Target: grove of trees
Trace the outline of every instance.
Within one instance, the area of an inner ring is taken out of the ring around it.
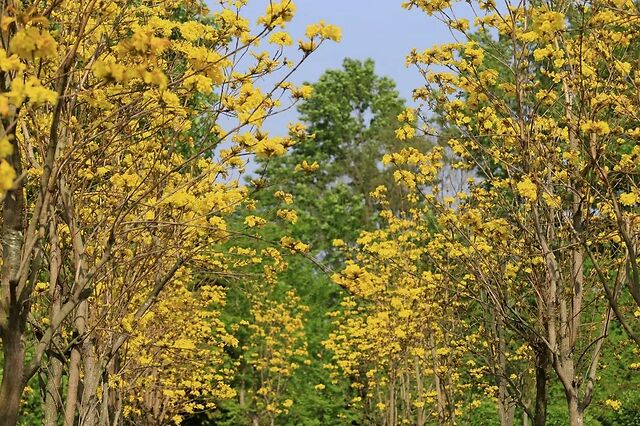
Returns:
[[[2,264],[0,295],[0,426],[8,425],[429,425],[640,425],[640,6],[632,0],[536,1],[410,0],[397,5],[424,15],[453,35],[453,42],[407,52],[407,63],[425,79],[407,103],[390,78],[377,75],[372,60],[345,59],[340,69],[326,70],[317,81],[296,86],[289,80],[325,43],[341,41],[341,29],[323,21],[308,25],[304,39],[294,40],[286,28],[304,2],[267,1],[258,20],[246,18],[247,0],[99,0],[3,0],[0,12],[0,173]],[[289,124],[288,136],[270,135],[264,123],[295,106],[301,122]]]

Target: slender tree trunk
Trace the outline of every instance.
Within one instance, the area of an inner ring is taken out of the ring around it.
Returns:
[[[22,258],[22,251],[24,239],[24,196],[22,184],[16,184],[16,187],[7,192],[2,207],[2,241],[3,257],[1,285],[0,290],[0,331],[4,356],[2,383],[0,387],[0,426],[14,426],[17,422],[20,405],[20,399],[25,385],[24,374],[25,348],[22,340],[26,323],[27,314],[30,307],[30,301],[22,299],[23,294],[18,294],[19,271]],[[2,123],[4,133],[12,143],[13,151],[8,160],[18,176],[22,173],[20,150],[15,138],[15,123],[11,123],[9,119],[4,119]]]
[[[100,417],[98,422],[100,426],[109,426],[110,422],[109,403],[110,395],[108,383],[108,376],[103,377],[102,384],[102,395],[100,407]]]
[[[498,409],[500,424],[502,426],[513,426],[514,422],[515,406],[507,401],[505,397],[506,393],[504,383],[504,379],[501,378],[499,388]]]
[[[75,344],[72,349],[70,359],[67,399],[65,410],[65,426],[73,426],[76,413],[78,409],[78,397],[80,393],[80,377],[81,361],[80,344]],[[76,312],[75,328],[78,338],[84,335],[86,327],[87,302],[83,300],[79,305]]]
[[[416,376],[417,384],[417,396],[418,394],[421,398],[423,394],[423,386],[420,368],[419,358],[416,355],[414,358],[414,367]],[[425,422],[424,407],[417,407],[417,419],[416,426],[424,426]]]
[[[71,351],[69,366],[69,374],[67,390],[67,395],[64,418],[64,426],[73,426],[75,417],[79,390],[80,368],[80,352],[78,348],[74,346]]]
[[[50,357],[50,368],[47,375],[46,393],[44,407],[44,426],[57,426],[60,412],[63,405],[61,393],[61,383],[63,368],[63,362],[59,359],[55,357]],[[57,234],[57,222],[53,218],[50,223],[50,227],[49,231],[51,250],[49,276],[49,293],[51,298],[50,323],[59,314],[62,303],[62,294],[63,290],[59,280],[59,275],[62,262],[62,257]]]
[[[542,343],[537,346],[536,353],[535,381],[536,391],[535,398],[534,426],[546,426],[547,408],[547,373],[549,361],[548,353],[548,349],[544,343]]]
[[[436,406],[438,417],[438,424],[442,425],[446,424],[446,396],[445,396],[440,377],[438,374],[438,369],[437,354],[435,346],[432,338],[431,337],[432,351],[432,366],[434,374],[434,385],[436,393]]]
[[[119,355],[117,352],[107,366],[107,373],[103,379],[103,392],[106,394],[103,397],[102,404],[106,406],[106,411],[103,411],[104,414],[101,420],[106,426],[114,426],[117,420],[118,412],[119,409],[118,404],[120,399],[117,395],[121,392],[115,391],[111,391],[108,385],[110,376],[116,376],[120,366],[120,360]]]
[[[116,400],[114,408],[114,415],[113,422],[111,426],[119,426],[123,410],[123,405],[122,396],[120,392],[116,392],[114,396],[115,396]]]
[[[61,406],[60,387],[63,366],[61,361],[53,357],[50,360],[50,371],[47,375],[46,394],[44,405],[44,426],[57,426]]]
[[[571,426],[584,426],[583,411],[579,406],[577,395],[567,392],[567,400],[569,408],[569,417]]]
[[[497,374],[499,379],[498,394],[498,409],[500,422],[501,426],[513,426],[515,411],[515,406],[510,399],[508,389],[507,377],[506,343],[504,333],[504,325],[501,314],[498,314],[495,319],[495,332],[498,339],[498,369]]]
[[[23,375],[25,348],[21,340],[22,334],[20,328],[16,327],[3,330],[2,337],[4,356],[2,384],[0,390],[0,426],[13,426],[17,424],[20,406],[20,399],[24,388]],[[9,324],[14,326],[15,322],[10,320]]]
[[[81,423],[82,426],[97,426],[99,418],[99,404],[97,396],[98,388],[100,384],[101,372],[99,359],[96,353],[95,343],[92,337],[90,336],[84,340],[82,347],[82,364],[84,373],[82,395],[81,403],[79,408]]]
[[[387,402],[387,411],[388,415],[386,423],[390,426],[396,426],[396,417],[395,413],[396,403],[396,379],[395,374],[389,384],[389,394]]]

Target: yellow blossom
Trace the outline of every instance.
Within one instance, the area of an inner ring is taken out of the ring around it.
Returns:
[[[633,206],[637,204],[638,202],[638,195],[634,192],[630,192],[628,193],[624,193],[620,195],[619,199],[621,204],[625,205],[626,206]]]
[[[523,197],[524,197],[531,201],[535,201],[537,198],[537,189],[536,185],[532,182],[530,178],[526,177],[516,185],[518,193]]]

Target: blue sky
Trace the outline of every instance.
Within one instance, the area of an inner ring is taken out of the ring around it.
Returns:
[[[424,83],[416,69],[405,67],[405,57],[413,47],[421,49],[452,40],[452,36],[441,22],[417,10],[407,11],[401,7],[401,0],[293,0],[297,7],[297,14],[287,28],[294,39],[304,38],[304,33],[307,25],[323,19],[328,23],[335,24],[342,28],[343,36],[341,43],[325,42],[318,51],[314,52],[292,78],[293,83],[314,82],[326,69],[339,68],[344,58],[348,57],[358,59],[372,58],[375,62],[377,74],[390,77],[395,81],[402,97],[409,101],[413,89]],[[286,134],[286,124],[296,119],[296,114],[294,110],[270,119],[264,126],[273,134]],[[270,0],[252,0],[244,9],[243,15],[254,22],[264,11]]]

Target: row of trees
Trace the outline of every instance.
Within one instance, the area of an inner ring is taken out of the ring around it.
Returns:
[[[241,182],[248,154],[267,158],[284,153],[292,139],[271,137],[260,131],[264,119],[287,104],[308,95],[308,89],[287,83],[288,76],[325,40],[339,40],[339,29],[323,23],[311,26],[295,51],[291,36],[283,30],[296,11],[292,1],[270,2],[256,24],[243,17],[245,1],[219,1],[212,13],[198,0],[135,1],[57,0],[49,2],[5,0],[0,7],[0,97],[0,188],[2,192],[2,277],[0,291],[0,333],[2,344],[2,380],[0,388],[0,425],[16,425],[21,408],[25,424],[164,424],[215,408],[219,401],[243,394],[230,386],[238,368],[268,371],[278,359],[305,355],[304,345],[295,343],[299,317],[290,305],[270,304],[261,299],[284,266],[280,251],[304,251],[303,246],[285,239],[250,253],[234,244],[250,236],[255,223],[230,220],[241,211],[255,210],[255,187]],[[224,321],[227,286],[239,278],[251,291],[251,316],[241,324],[231,325]],[[238,346],[240,326],[257,336],[241,365],[230,363],[228,353]],[[283,354],[275,354],[268,333],[282,334],[278,327],[286,328],[292,343],[283,346]],[[258,87],[257,80],[271,74],[278,76],[272,88]],[[268,401],[270,414],[289,402]],[[271,365],[259,360],[271,356]]]
[[[400,116],[399,140],[408,140],[422,134],[438,142],[436,147],[425,152],[408,146],[384,157],[398,184],[407,191],[407,206],[394,213],[386,196],[387,186],[375,190],[386,224],[379,229],[362,233],[355,246],[347,248],[351,260],[333,280],[351,291],[336,318],[336,327],[326,344],[334,352],[335,374],[351,378],[362,391],[360,402],[376,424],[425,424],[435,417],[439,424],[454,424],[488,397],[495,401],[501,425],[513,424],[516,409],[536,425],[547,425],[549,397],[560,390],[566,401],[567,424],[582,425],[593,401],[619,411],[625,387],[621,381],[604,391],[602,376],[613,360],[629,354],[620,374],[632,378],[638,349],[638,238],[640,234],[638,162],[638,35],[639,11],[632,1],[608,1],[496,4],[492,2],[472,2],[475,33],[466,19],[457,19],[451,1],[409,1],[404,5],[438,17],[461,41],[413,52],[407,58],[425,77],[426,85],[414,91],[415,99],[424,103],[424,114],[410,108]],[[467,172],[463,191],[441,184],[453,169]]]

